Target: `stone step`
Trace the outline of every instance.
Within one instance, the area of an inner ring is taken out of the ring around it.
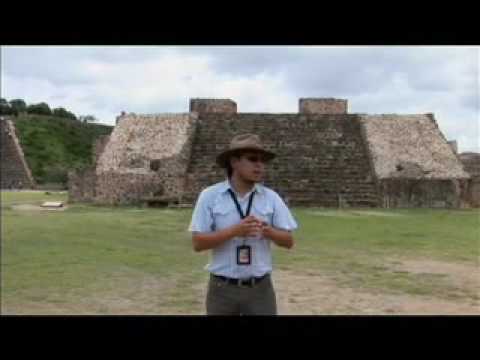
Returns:
[[[200,119],[192,149],[193,157],[189,166],[189,172],[193,177],[198,174],[194,188],[202,188],[224,179],[223,171],[216,171],[212,165],[220,149],[227,148],[232,135],[240,130],[262,134],[272,129],[272,120],[276,129],[275,138],[262,137],[266,145],[276,149],[278,161],[274,161],[268,168],[265,185],[274,189],[282,189],[279,193],[286,194],[292,203],[322,203],[326,206],[338,206],[338,191],[345,202],[368,206],[377,202],[376,184],[372,181],[370,164],[368,160],[358,124],[350,121],[340,121],[339,117],[325,118],[323,122],[307,121],[301,118],[302,123],[276,120],[274,115],[267,117],[260,116],[261,121],[257,121],[252,118],[234,118],[226,119],[222,116],[213,115]],[[307,125],[310,132],[303,131],[301,136],[295,133],[296,129],[304,129]]]

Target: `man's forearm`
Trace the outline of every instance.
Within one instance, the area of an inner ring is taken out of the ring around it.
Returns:
[[[214,248],[231,239],[236,236],[240,235],[236,226],[233,226],[210,233],[193,233],[192,237],[193,247],[195,251],[201,251]],[[276,245],[287,248],[293,247],[294,241],[291,233],[287,231],[276,229],[270,226],[264,229],[263,234],[266,238],[271,239]]]
[[[293,247],[294,243],[293,237],[291,233],[287,231],[276,229],[270,226],[265,230],[264,234],[267,238],[271,239],[276,245],[287,248],[289,249]]]
[[[235,236],[234,230],[233,226],[225,229],[220,230],[210,233],[194,233],[192,236],[193,246],[195,251],[199,251],[211,249],[216,247]]]

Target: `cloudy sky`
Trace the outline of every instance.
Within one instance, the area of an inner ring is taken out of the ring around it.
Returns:
[[[348,99],[350,113],[434,113],[441,129],[448,139],[457,139],[460,151],[480,151],[479,87],[480,79],[479,47],[262,47],[117,47],[11,47],[1,47],[1,97],[9,99],[22,98],[28,103],[46,102],[52,107],[64,107],[78,115],[93,114],[101,123],[114,124],[116,116],[122,111],[139,113],[188,112],[189,98],[196,97],[230,98],[237,102],[239,112],[297,112],[299,97],[335,97]]]

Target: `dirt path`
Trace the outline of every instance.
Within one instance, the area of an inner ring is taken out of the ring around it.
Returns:
[[[394,259],[389,262],[392,271],[409,272],[415,274],[442,274],[453,284],[457,286],[460,294],[477,294],[474,298],[462,296],[452,300],[434,296],[412,295],[404,293],[394,294],[384,291],[340,286],[335,280],[319,272],[275,270],[273,277],[277,295],[278,311],[280,315],[459,315],[480,314],[480,268],[476,266],[428,260],[404,260]],[[38,298],[34,301],[2,303],[2,314],[49,314],[61,315],[84,314],[147,315],[203,315],[207,284],[203,282],[193,282],[185,279],[159,278],[149,275],[123,276],[126,274],[119,274],[110,288],[103,288],[93,292],[87,297],[73,297],[68,294],[49,294],[47,299]]]
[[[189,296],[178,296],[176,292],[183,286],[174,278],[163,278],[145,274],[119,273],[111,275],[111,281],[102,287],[90,290],[88,296],[82,296],[74,291],[63,293],[50,293],[44,298],[37,295],[35,300],[29,300],[30,296],[26,295],[22,296],[24,301],[2,301],[2,314],[37,315],[166,315],[201,314],[202,308],[200,301],[201,291],[199,284],[183,291]]]
[[[393,294],[377,291],[339,287],[334,280],[319,273],[308,272],[302,273],[290,271],[276,271],[274,278],[277,294],[279,313],[286,315],[311,315],[334,314],[370,315],[374,314],[385,315],[397,314],[404,315],[455,315],[480,314],[480,268],[475,266],[428,260],[424,261],[412,260],[401,262],[397,260],[392,270],[425,274],[442,274],[458,287],[459,293],[463,295],[465,291],[478,295],[474,299],[466,297],[453,300],[448,300],[439,297],[404,294]]]

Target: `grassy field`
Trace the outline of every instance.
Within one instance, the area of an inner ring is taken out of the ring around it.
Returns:
[[[46,211],[33,207],[46,200],[66,200],[66,193],[22,192],[2,192],[2,259],[1,267],[2,313],[9,314],[201,314],[204,310],[204,288],[208,277],[204,267],[208,260],[208,253],[196,253],[191,249],[190,235],[187,231],[192,209],[164,209],[116,208],[80,205],[69,205],[65,211]],[[476,210],[411,209],[407,210],[333,210],[314,208],[294,208],[293,213],[301,227],[295,234],[296,246],[290,251],[274,247],[274,272],[321,275],[334,281],[339,288],[392,296],[414,296],[434,298],[441,301],[478,303],[480,297],[476,287],[464,286],[449,277],[448,266],[464,266],[468,271],[478,275],[480,247],[480,212]],[[406,260],[425,261],[446,264],[445,273],[433,271],[411,271],[396,267]],[[345,313],[356,313],[353,308]]]
[[[114,127],[100,124],[86,124],[76,120],[51,116],[24,114],[15,119],[15,124],[22,147],[33,176],[38,183],[66,183],[68,169],[89,165],[92,157],[92,143],[101,135],[109,135]]]

